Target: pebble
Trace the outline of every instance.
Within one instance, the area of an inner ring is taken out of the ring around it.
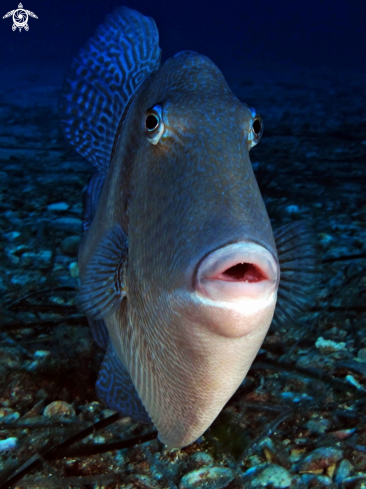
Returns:
[[[46,269],[51,265],[52,252],[49,250],[44,250],[37,253],[30,252],[26,252],[21,255],[20,262],[20,266],[24,268],[31,268],[29,267],[40,269]]]
[[[286,214],[290,215],[294,215],[299,213],[300,210],[298,206],[296,205],[290,205],[285,208],[285,210]]]
[[[337,343],[331,340],[327,340],[322,337],[319,337],[315,343],[315,347],[319,349],[321,353],[331,353],[336,352],[342,350],[346,350],[346,343],[342,342]]]
[[[13,232],[5,233],[3,236],[9,241],[13,241],[22,235],[21,234],[21,233],[17,231],[11,231]]]
[[[33,356],[36,358],[41,359],[47,358],[50,354],[50,351],[40,350],[36,350],[38,351],[35,351]]]
[[[311,433],[319,434],[323,434],[330,428],[331,424],[331,423],[328,419],[320,418],[316,418],[318,419],[313,419],[309,421],[305,424],[306,428],[308,428]]]
[[[28,286],[33,284],[37,284],[38,286],[46,281],[46,277],[41,274],[42,273],[36,272],[30,272],[28,273],[16,274],[12,276],[10,280],[13,285],[17,285],[23,287]]]
[[[331,235],[324,233],[319,233],[318,236],[320,244],[325,245],[329,244],[332,240],[333,242],[333,237]]]
[[[19,419],[20,415],[19,413],[10,408],[5,407],[1,407],[0,410],[0,422],[2,423],[7,422],[11,422],[15,421]]]
[[[61,249],[64,254],[68,256],[76,256],[77,254],[81,239],[80,236],[72,235],[73,236],[69,236],[62,241],[61,244]]]
[[[197,452],[192,455],[191,459],[195,464],[196,465],[200,467],[205,466],[213,466],[215,461],[213,457],[209,454],[204,452]]]
[[[359,350],[357,356],[357,360],[361,362],[366,362],[366,348],[363,348]]]
[[[325,469],[337,462],[343,457],[343,452],[341,449],[332,447],[321,447],[314,450],[309,454],[299,463],[298,467],[299,473],[321,473]]]
[[[79,275],[79,271],[77,262],[72,262],[69,266],[70,274],[73,278],[77,278]]]
[[[223,489],[233,480],[235,476],[234,472],[230,469],[222,467],[213,467],[204,467],[193,471],[185,475],[181,480],[179,485],[179,489],[203,489],[203,487],[211,489]]]
[[[70,205],[65,202],[60,202],[58,203],[51,204],[47,206],[47,209],[51,211],[64,211],[68,209]]]
[[[45,416],[52,417],[70,417],[75,416],[75,411],[73,407],[69,404],[64,401],[55,401],[46,406],[43,412],[44,417]]]
[[[320,488],[328,486],[333,484],[331,478],[325,475],[306,474],[302,474],[304,475],[301,475],[300,479],[303,484],[304,485],[300,487],[313,487]]]
[[[14,449],[17,445],[18,443],[18,439],[15,437],[9,437],[9,438],[2,440],[0,440],[0,452]]]
[[[263,467],[257,467],[257,470],[254,470],[255,474],[250,478],[246,480],[245,487],[256,489],[260,487],[266,487],[268,486],[274,489],[278,489],[291,487],[292,480],[292,476],[285,468],[275,464],[264,464]],[[249,469],[249,470],[253,470],[255,468]],[[247,471],[247,475],[249,471]]]
[[[70,232],[68,233],[73,234],[77,233],[81,235],[82,231],[82,220],[78,218],[70,217],[60,217],[60,218],[52,220],[49,225],[61,231]]]
[[[337,484],[340,484],[344,479],[350,475],[353,468],[353,466],[349,460],[343,458],[335,470],[334,479]]]
[[[364,387],[356,380],[354,376],[349,374],[345,378],[346,381],[355,387],[360,390],[364,390]]]

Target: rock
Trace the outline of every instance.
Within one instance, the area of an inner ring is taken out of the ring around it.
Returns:
[[[333,464],[339,461],[343,456],[343,452],[341,449],[332,447],[321,447],[314,450],[303,459],[299,464],[298,469],[300,473],[322,473],[324,469],[326,469]]]
[[[315,347],[319,349],[321,353],[331,353],[347,349],[346,344],[347,343],[341,342],[337,343],[331,340],[327,340],[322,337],[319,337],[315,343]]]
[[[366,348],[363,348],[359,350],[357,356],[357,360],[361,362],[366,362]]]
[[[206,487],[212,489],[223,489],[233,480],[235,476],[234,472],[230,469],[222,467],[204,467],[193,471],[185,475],[181,480],[179,485],[179,489],[201,489],[202,487]],[[202,485],[204,482],[204,486]]]
[[[300,210],[298,206],[296,205],[290,205],[285,208],[285,213],[288,215],[294,215],[298,214]]]
[[[20,414],[12,409],[7,407],[1,407],[0,410],[0,422],[3,423],[12,422],[18,420],[20,416]]]
[[[331,478],[325,475],[306,474],[302,474],[304,475],[301,475],[300,479],[303,485],[300,487],[308,488],[306,487],[322,488],[333,484]]]
[[[73,234],[77,233],[81,235],[82,233],[82,220],[78,218],[72,217],[60,217],[60,218],[50,221],[50,226],[57,229],[63,231],[71,233],[69,234]]]
[[[75,416],[75,411],[73,407],[69,404],[64,401],[55,401],[46,406],[46,407],[43,412],[44,417],[45,416],[52,417],[70,417]]]
[[[14,274],[11,278],[10,280],[13,285],[18,285],[23,287],[25,286],[29,286],[36,283],[38,286],[46,281],[46,277],[40,273],[35,271],[34,272],[30,272],[19,274]]]
[[[335,470],[334,479],[337,484],[341,484],[344,480],[344,479],[350,475],[352,470],[353,470],[353,466],[349,460],[343,458]]]
[[[61,243],[61,249],[65,255],[70,256],[76,257],[77,255],[78,249],[80,244],[81,238],[80,236],[72,235],[64,239]]]
[[[79,275],[79,271],[77,262],[72,262],[69,266],[70,274],[73,278],[77,278]]]
[[[199,467],[208,466],[213,466],[215,462],[213,457],[209,454],[204,452],[197,452],[192,455],[191,459],[194,463],[195,465]]]
[[[315,418],[317,419],[312,419],[308,421],[305,425],[306,429],[307,427],[311,433],[319,434],[323,434],[330,428],[331,424],[331,423],[328,419],[320,418]]]
[[[6,233],[5,232],[3,236],[9,241],[13,241],[20,237],[21,235],[21,233],[17,231],[11,231],[13,232]]]
[[[9,438],[1,440],[0,441],[0,452],[1,452],[14,449],[17,445],[18,443],[18,439],[15,437],[9,437]]]
[[[254,471],[254,475],[245,481],[245,487],[256,489],[260,487],[266,487],[268,486],[274,489],[286,488],[291,487],[292,477],[290,473],[284,468],[278,465],[274,464],[264,464],[263,467],[258,467],[258,470]]]
[[[43,359],[47,358],[50,354],[50,351],[40,350],[38,350],[34,352],[33,357],[39,359]]]
[[[60,202],[58,203],[51,204],[47,206],[47,209],[51,211],[55,211],[59,212],[60,211],[64,211],[68,209],[70,205],[65,202]]]
[[[50,266],[52,257],[52,252],[49,250],[44,250],[37,253],[27,252],[23,253],[20,258],[20,266],[24,268],[46,269]]]

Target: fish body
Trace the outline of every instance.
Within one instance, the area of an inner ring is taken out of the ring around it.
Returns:
[[[249,151],[259,140],[263,127],[260,117],[233,94],[217,66],[205,56],[189,51],[179,53],[161,65],[157,31],[153,21],[130,9],[120,8],[110,16],[75,61],[65,85],[65,95],[61,107],[66,134],[72,144],[98,168],[88,187],[85,209],[85,235],[78,254],[81,285],[79,299],[97,340],[107,350],[97,385],[97,393],[112,408],[146,422],[152,420],[158,430],[160,440],[171,447],[183,447],[193,442],[207,429],[242,382],[271,324],[276,306],[282,263],[288,263],[280,282],[285,284],[282,309],[278,307],[279,317],[292,316],[304,308],[315,255],[309,240],[310,230],[300,223],[278,231],[276,240],[250,163]]]

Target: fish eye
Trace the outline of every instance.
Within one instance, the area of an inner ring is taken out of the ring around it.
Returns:
[[[157,128],[159,123],[159,118],[155,115],[157,114],[149,114],[146,118],[145,122],[146,128],[149,132],[150,132]]]
[[[260,119],[258,118],[257,117],[254,121],[252,126],[253,130],[255,136],[259,136],[261,134],[262,130],[262,123]]]
[[[145,116],[144,123],[145,135],[147,139],[151,144],[156,145],[159,141],[164,131],[164,125],[162,115],[162,108],[160,104],[154,106],[146,111]]]
[[[248,135],[248,140],[250,147],[250,148],[256,145],[259,141],[262,135],[263,131],[263,122],[260,116],[256,113],[255,109],[251,108],[253,109],[250,109],[252,114],[252,120],[251,127],[250,131]]]

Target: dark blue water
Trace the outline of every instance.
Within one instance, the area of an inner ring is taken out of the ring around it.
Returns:
[[[167,0],[153,1],[137,0],[124,2],[124,4],[154,18],[159,28],[164,60],[180,50],[190,49],[205,54],[221,65],[229,63],[239,64],[246,60],[315,67],[330,66],[339,70],[349,69],[366,71],[366,32],[365,28],[366,6],[365,2],[340,0],[319,2],[315,0],[304,2],[287,0],[256,2],[230,0],[218,2],[188,0],[179,2]],[[1,76],[5,76],[6,64],[12,61],[20,65],[25,62],[46,64],[52,61],[68,64],[77,49],[81,47],[107,13],[122,2],[115,0],[48,2],[42,0],[26,0],[23,7],[32,11],[40,18],[29,20],[29,32],[11,32],[11,19],[0,20],[0,50]],[[18,0],[6,0],[1,3],[1,16],[17,7]]]

